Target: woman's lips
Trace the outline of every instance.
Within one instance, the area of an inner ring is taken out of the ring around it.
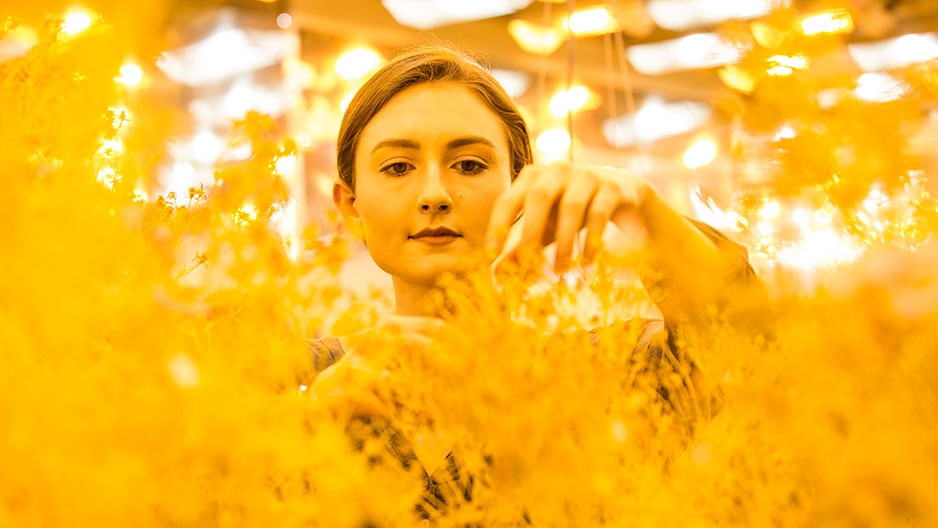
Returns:
[[[442,227],[435,228],[426,228],[410,236],[410,238],[419,242],[432,245],[442,245],[450,243],[461,237],[458,233],[448,228]]]
[[[461,237],[454,235],[426,235],[418,237],[411,237],[416,241],[427,244],[434,245],[442,245],[450,243],[456,240]]]

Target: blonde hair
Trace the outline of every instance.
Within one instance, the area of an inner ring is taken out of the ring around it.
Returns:
[[[422,83],[442,81],[450,81],[462,84],[474,91],[505,125],[508,141],[512,181],[524,166],[533,161],[529,135],[523,118],[511,98],[495,78],[479,63],[464,53],[448,47],[436,45],[414,49],[398,56],[381,68],[365,82],[352,99],[343,117],[337,140],[337,165],[339,177],[353,190],[355,185],[354,162],[359,139],[364,128],[392,97],[407,88]]]

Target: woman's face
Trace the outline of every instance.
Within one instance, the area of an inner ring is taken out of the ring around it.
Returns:
[[[471,89],[454,82],[430,82],[409,87],[393,97],[364,128],[358,143],[355,160],[356,181],[354,194],[344,212],[361,226],[370,253],[378,266],[398,279],[417,284],[431,285],[445,272],[458,272],[480,255],[493,203],[511,184],[510,157],[506,132],[502,122]]]

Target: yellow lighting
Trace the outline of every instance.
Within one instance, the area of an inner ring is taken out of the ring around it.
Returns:
[[[579,36],[595,35],[615,32],[618,28],[618,24],[616,20],[609,11],[608,7],[604,6],[597,6],[573,12],[570,16],[563,19],[562,26],[564,30],[568,30]]]
[[[755,90],[756,84],[756,79],[745,69],[731,65],[729,65],[717,71],[720,80],[728,87],[749,95]]]
[[[257,219],[258,215],[257,208],[251,204],[245,204],[232,215],[235,222],[241,225],[246,225],[252,221]]]
[[[141,68],[137,65],[133,63],[126,63],[120,67],[120,75],[113,80],[128,87],[134,87],[139,85],[143,79],[143,73]]]
[[[225,148],[225,142],[211,130],[204,130],[197,133],[192,139],[191,146],[191,150],[196,161],[205,164],[214,163],[223,152]]]
[[[533,54],[542,55],[549,55],[558,49],[560,45],[564,42],[564,36],[563,32],[555,28],[535,25],[523,20],[516,19],[508,22],[508,29],[509,33],[518,45],[525,51]]]
[[[868,194],[866,198],[863,199],[862,204],[865,209],[871,213],[874,213],[883,208],[889,205],[889,198],[878,186],[874,186]]]
[[[718,152],[718,146],[714,140],[710,138],[705,137],[697,140],[686,150],[683,156],[683,161],[686,166],[691,169],[695,169],[711,163],[716,157]]]
[[[692,34],[669,40],[643,44],[633,44],[627,48],[628,59],[639,72],[653,75],[691,69],[699,69],[723,66],[738,62],[748,50],[748,45],[730,41],[718,34],[713,32]]]
[[[63,33],[70,35],[75,35],[89,28],[92,23],[92,16],[88,12],[82,11],[73,11],[66,15],[61,27]]]
[[[334,183],[334,179],[327,177],[320,175],[314,178],[313,181],[314,186],[319,192],[321,196],[332,196],[332,192]]]
[[[345,53],[336,60],[335,67],[337,73],[345,80],[354,81],[360,79],[377,68],[383,63],[383,59],[380,54],[373,50],[365,48],[356,48]]]
[[[340,102],[340,112],[344,114],[350,104],[350,103],[356,92],[357,91],[351,91],[346,94]]]
[[[549,112],[555,117],[561,117],[565,115],[569,112],[574,112],[583,108],[589,101],[591,97],[590,91],[585,86],[574,86],[567,90],[561,91],[552,97],[549,103]]]
[[[785,55],[776,55],[769,58],[769,62],[782,66],[786,66],[793,69],[804,69],[807,67],[808,61],[806,57],[802,55],[789,56]]]
[[[786,32],[777,29],[771,25],[760,21],[755,21],[750,24],[750,32],[758,44],[766,48],[778,48],[784,43],[787,36]]]
[[[873,223],[872,222],[867,214],[862,211],[856,211],[856,216],[864,225],[869,226]]]
[[[661,28],[673,31],[682,31],[697,27],[714,26],[727,21],[737,19],[750,19],[763,16],[769,13],[774,9],[787,6],[791,0],[648,0],[644,2],[629,2],[629,4],[644,4],[644,8],[648,14]]]
[[[295,140],[296,144],[299,149],[304,150],[308,149],[312,147],[313,139],[309,133],[304,132],[296,135]]]
[[[769,68],[767,71],[768,74],[774,76],[784,76],[791,75],[793,72],[792,68],[783,65],[779,65]]]
[[[796,136],[796,132],[792,126],[786,123],[778,128],[772,140],[779,141],[785,139],[791,139]]]
[[[120,177],[112,167],[104,167],[98,171],[96,179],[100,183],[106,187],[113,190],[115,184],[120,181]]]
[[[18,25],[13,28],[8,30],[3,37],[0,37],[0,62],[24,55],[30,49],[37,44],[39,39],[37,30],[24,25]]]
[[[182,353],[178,353],[169,360],[168,369],[171,377],[178,386],[185,388],[195,387],[199,384],[200,376],[198,366],[186,355]]]
[[[801,31],[806,35],[814,35],[828,33],[832,34],[853,32],[854,27],[854,23],[849,13],[846,9],[838,9],[827,11],[806,17],[800,23]]]
[[[513,99],[518,99],[527,91],[529,82],[529,76],[523,72],[513,70],[495,69],[491,69],[490,72],[496,79],[508,95]]]
[[[114,106],[107,109],[112,113],[112,125],[115,130],[119,129],[130,121],[130,113],[128,109],[124,107]]]
[[[296,86],[299,88],[306,88],[312,85],[316,77],[316,71],[311,65],[296,58],[288,57],[283,61],[284,74],[286,83],[291,86]]]
[[[276,19],[277,26],[282,29],[286,29],[292,26],[292,16],[287,13],[280,13]]]
[[[544,131],[537,138],[535,144],[537,149],[552,160],[561,159],[569,149],[571,145],[571,137],[566,129],[558,127],[554,127]]]
[[[757,215],[761,218],[769,220],[777,218],[779,216],[781,209],[780,203],[774,200],[766,201],[759,211]]]
[[[102,155],[108,157],[122,154],[124,150],[124,146],[122,140],[118,139],[110,139],[104,141],[98,151]]]
[[[690,200],[696,214],[700,219],[720,229],[730,229],[738,233],[747,229],[749,225],[748,220],[737,212],[731,209],[724,210],[718,206],[712,196],[706,196],[698,185],[691,193]]]
[[[810,226],[810,215],[808,211],[803,207],[798,207],[792,211],[791,217],[793,222],[803,229],[808,229]]]
[[[281,235],[285,249],[291,260],[296,261],[300,256],[303,245],[302,238],[298,233],[297,209],[295,201],[290,200],[285,207],[274,212],[271,216],[271,221],[275,223],[278,233]]]
[[[275,172],[281,176],[288,179],[293,177],[295,172],[297,160],[296,156],[284,156],[277,159],[275,163]]]
[[[858,99],[870,102],[884,102],[899,99],[906,93],[906,86],[899,80],[889,74],[879,73],[864,73],[858,78],[856,87],[854,92]]]
[[[778,249],[776,257],[780,263],[798,269],[815,269],[820,267],[831,266],[855,260],[862,252],[862,248],[858,247],[851,239],[830,229],[817,229],[804,232],[803,237],[798,243]]]

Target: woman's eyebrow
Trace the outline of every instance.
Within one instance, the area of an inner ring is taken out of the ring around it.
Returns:
[[[420,148],[420,144],[414,140],[406,139],[399,139],[394,138],[381,141],[375,145],[372,151],[372,154],[382,148],[390,148],[388,147],[411,149],[417,150]]]
[[[447,150],[451,150],[470,145],[481,144],[492,149],[496,149],[494,143],[488,139],[482,136],[467,136],[454,139],[448,142],[446,146]]]

